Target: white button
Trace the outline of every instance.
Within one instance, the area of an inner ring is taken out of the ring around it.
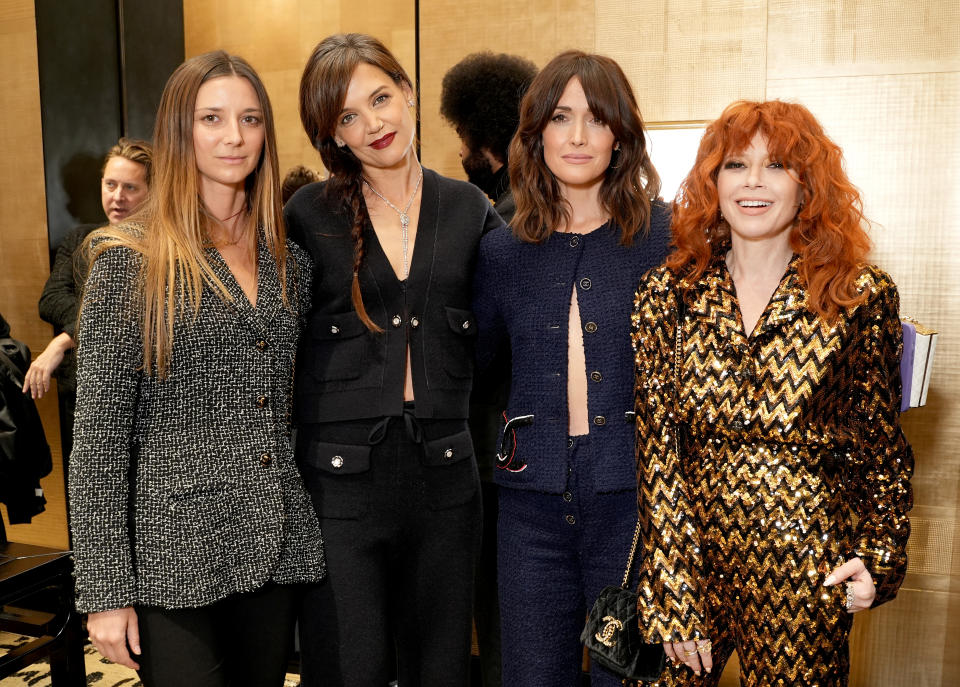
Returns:
[[[344,463],[343,457],[337,455],[331,458],[331,464],[334,468],[338,469],[342,467]]]
[[[449,448],[445,450],[444,454],[444,458],[447,459],[452,459],[454,456],[454,450],[451,448]]]
[[[470,325],[470,324],[469,320],[462,322],[462,328],[465,330],[469,329]]]
[[[335,325],[332,325],[330,329],[331,334],[337,335],[340,331],[339,327]]]

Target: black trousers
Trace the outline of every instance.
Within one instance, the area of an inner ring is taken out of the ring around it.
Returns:
[[[431,440],[456,434],[469,440],[465,421],[417,421],[409,414],[372,425],[371,420],[302,427],[298,431],[297,452],[320,519],[325,542],[327,579],[307,591],[300,617],[302,687],[384,687],[395,676],[403,687],[443,687],[469,684],[469,668],[473,575],[481,528],[481,503],[477,470],[472,455],[448,465],[425,465],[424,448]],[[334,473],[322,467],[327,451],[336,450],[349,463],[344,447],[360,444],[369,446],[369,468],[350,474]]]
[[[144,687],[282,687],[293,636],[296,611],[303,590],[301,586],[268,584],[256,592],[232,595],[211,605],[199,608],[173,610],[154,607],[136,607],[143,655],[134,658],[140,665],[139,675]]]

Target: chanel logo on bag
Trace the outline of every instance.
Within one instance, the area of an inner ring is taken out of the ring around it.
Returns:
[[[614,638],[615,633],[623,629],[623,624],[618,619],[608,615],[602,619],[604,624],[600,631],[595,634],[595,638],[604,645],[608,647],[612,647],[617,643]]]

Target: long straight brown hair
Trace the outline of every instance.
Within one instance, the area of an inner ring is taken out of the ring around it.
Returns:
[[[364,62],[382,70],[399,86],[413,90],[412,81],[392,53],[377,39],[365,33],[332,34],[317,45],[307,62],[301,79],[299,96],[300,116],[305,131],[310,141],[319,152],[324,165],[331,175],[324,190],[330,198],[341,199],[352,220],[351,236],[354,246],[353,278],[351,288],[351,297],[354,308],[362,322],[372,331],[383,331],[369,316],[363,304],[359,281],[359,274],[364,258],[363,230],[369,218],[362,191],[363,178],[361,163],[347,146],[337,147],[334,136],[350,82],[357,66]]]
[[[213,219],[204,206],[199,194],[199,178],[194,150],[193,131],[197,93],[202,84],[219,77],[236,76],[246,79],[256,92],[262,113],[265,137],[262,152],[254,170],[245,180],[247,209],[276,262],[280,276],[284,304],[288,306],[286,270],[286,240],[279,194],[279,177],[273,113],[265,87],[253,68],[242,58],[218,50],[191,58],[177,68],[166,83],[158,109],[154,132],[154,164],[150,194],[131,224],[106,228],[93,233],[87,240],[90,261],[109,248],[121,245],[142,255],[141,285],[144,307],[143,331],[145,372],[163,378],[168,371],[176,321],[190,310],[193,317],[198,312],[203,288],[207,285],[228,302],[232,297],[206,258],[207,226]],[[251,232],[251,249],[255,250],[258,232]]]
[[[621,243],[629,246],[634,236],[648,232],[652,201],[660,194],[660,180],[648,154],[644,126],[631,86],[619,65],[609,57],[572,50],[558,54],[534,78],[522,101],[519,127],[511,143],[509,157],[509,175],[517,209],[512,224],[513,233],[521,240],[534,243],[542,242],[570,220],[570,210],[557,181],[545,162],[542,136],[569,81],[577,77],[585,93],[590,111],[610,128],[620,149],[613,154],[599,192],[600,205],[621,230]]]

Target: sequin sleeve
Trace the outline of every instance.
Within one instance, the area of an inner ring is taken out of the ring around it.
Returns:
[[[911,476],[913,469],[913,454],[901,428],[899,411],[901,388],[899,366],[902,350],[902,328],[899,318],[899,300],[896,287],[888,276],[875,268],[869,268],[861,278],[860,284],[871,293],[861,308],[866,316],[861,321],[860,344],[854,350],[862,358],[854,367],[862,372],[854,381],[858,397],[856,425],[859,460],[852,478],[851,493],[855,495],[859,517],[854,551],[863,561],[873,577],[876,588],[875,607],[894,598],[906,572],[906,545],[910,530],[908,512],[912,506]]]
[[[670,286],[670,273],[664,268],[657,268],[646,276],[635,296],[632,339],[635,352],[638,502],[642,539],[639,570],[638,605],[643,633],[647,641],[654,642],[692,639],[704,635],[704,603],[697,591],[702,563],[691,495],[675,445],[674,433],[677,429],[674,412],[675,392],[673,363],[675,334],[678,325],[677,300]]]

